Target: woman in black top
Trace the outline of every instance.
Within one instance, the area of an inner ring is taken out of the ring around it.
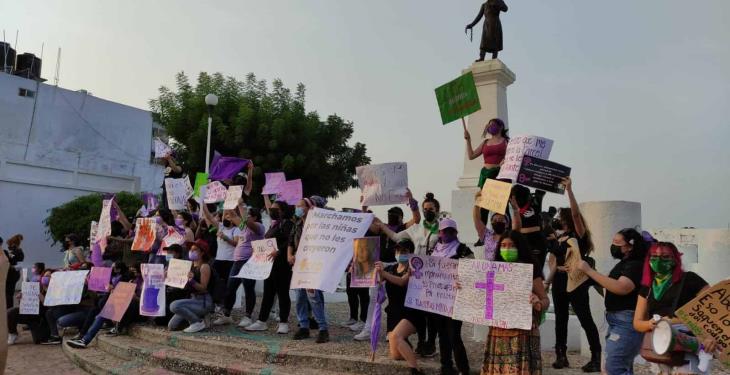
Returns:
[[[614,267],[607,276],[602,274],[595,270],[584,260],[579,263],[578,268],[606,290],[605,298],[606,318],[608,325],[608,330],[606,334],[606,350],[605,369],[608,374],[632,374],[634,358],[639,354],[643,335],[633,329],[633,318],[642,276],[642,268],[648,247],[641,234],[633,228],[626,228],[615,234],[610,249],[612,257],[621,260]]]
[[[172,155],[168,155],[162,159],[162,164],[165,168],[163,182],[161,187],[162,189],[162,195],[160,203],[160,207],[164,208],[168,208],[167,198],[167,194],[164,179],[169,178],[179,178],[183,177],[183,171],[181,166],[179,166]]]
[[[264,196],[264,201],[272,223],[265,235],[265,239],[275,239],[277,250],[268,255],[274,261],[270,275],[264,282],[264,289],[258,321],[246,328],[247,331],[264,331],[268,328],[266,324],[274,302],[274,298],[278,296],[279,310],[279,321],[277,333],[286,335],[289,331],[288,320],[291,307],[289,292],[290,283],[292,275],[292,267],[287,261],[287,248],[289,239],[294,226],[292,219],[293,210],[285,201],[277,201],[270,203],[268,196]]]
[[[520,220],[519,232],[522,233],[528,244],[536,263],[536,267],[542,271],[547,253],[547,241],[542,226],[541,212],[542,210],[542,201],[546,191],[536,190],[534,194],[531,194],[529,188],[521,185],[514,185],[512,189],[512,197],[517,206]]]
[[[558,239],[558,246],[551,250],[549,257],[550,273],[546,279],[546,285],[554,284],[552,290],[555,317],[556,353],[556,360],[552,366],[557,369],[570,367],[566,356],[567,347],[567,333],[569,314],[568,305],[572,306],[587,337],[591,352],[591,360],[581,368],[585,372],[601,372],[601,345],[598,330],[591,314],[589,298],[590,282],[584,282],[571,292],[567,292],[568,275],[565,265],[569,239],[575,239],[579,246],[581,258],[585,258],[593,249],[590,232],[585,223],[572,190],[572,180],[568,177],[563,182],[570,201],[570,208],[563,208],[558,211],[560,225],[562,226],[563,233]]]
[[[658,242],[652,245],[644,263],[642,282],[635,310],[633,326],[636,330],[642,333],[653,331],[657,323],[653,316],[657,315],[671,320],[673,326],[679,325],[679,329],[691,335],[691,333],[675,315],[676,309],[686,304],[710,287],[708,283],[700,276],[692,272],[686,272],[682,270],[681,254],[673,243],[665,242]],[[685,374],[706,373],[697,369],[698,359],[697,355],[693,353],[685,353],[684,359],[686,363],[680,367],[672,369],[665,365],[660,365],[662,373]],[[714,352],[717,343],[712,337],[703,341],[704,350],[708,353]]]

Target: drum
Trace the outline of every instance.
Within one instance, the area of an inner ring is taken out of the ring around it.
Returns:
[[[662,319],[657,324],[653,332],[652,340],[652,344],[654,352],[659,355],[664,355],[670,352],[686,352],[695,353],[699,350],[700,344],[697,338],[688,331],[684,331],[681,325],[672,325],[670,321]]]

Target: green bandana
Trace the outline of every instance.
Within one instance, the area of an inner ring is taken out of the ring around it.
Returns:
[[[515,248],[501,248],[500,250],[500,254],[504,261],[507,262],[514,262],[518,260],[518,250]]]
[[[668,275],[672,273],[674,269],[675,263],[673,259],[664,259],[657,257],[652,256],[650,259],[650,266],[653,271],[658,275],[664,276]]]
[[[654,279],[652,287],[653,296],[655,301],[659,301],[670,287],[673,284],[671,283],[672,279],[671,274],[663,275],[657,274]]]
[[[437,221],[433,223],[429,223],[424,221],[423,224],[423,226],[426,230],[430,231],[431,234],[437,234],[438,232],[438,221]]]

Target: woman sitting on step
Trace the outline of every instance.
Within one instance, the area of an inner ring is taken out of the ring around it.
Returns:
[[[168,329],[171,331],[178,330],[182,325],[186,321],[189,325],[183,332],[191,333],[198,332],[206,328],[204,317],[215,309],[212,299],[212,292],[214,285],[211,279],[212,272],[209,263],[210,258],[208,244],[202,240],[198,240],[191,246],[188,256],[193,263],[192,268],[189,274],[189,280],[185,289],[190,291],[190,298],[175,301],[171,304],[170,309],[174,315],[168,324]]]

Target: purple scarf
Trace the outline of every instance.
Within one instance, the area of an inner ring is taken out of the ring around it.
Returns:
[[[448,243],[442,243],[441,241],[437,242],[434,250],[431,256],[445,258],[451,258],[456,255],[458,249],[461,243],[457,240],[454,240]]]

